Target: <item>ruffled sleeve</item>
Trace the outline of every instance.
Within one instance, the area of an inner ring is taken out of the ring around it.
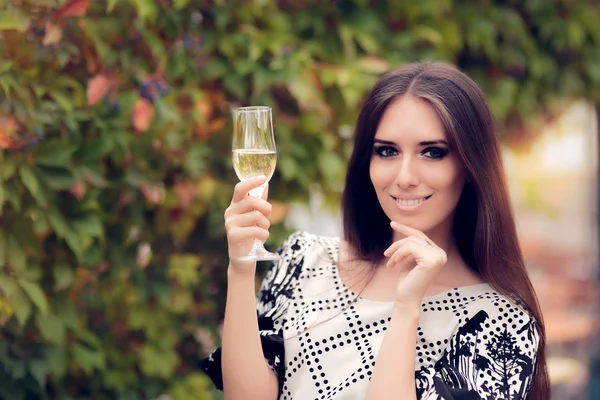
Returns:
[[[304,236],[302,232],[296,232],[289,237],[278,250],[278,254],[282,255],[282,259],[272,264],[268,270],[260,286],[256,301],[256,305],[260,337],[264,356],[272,370],[277,374],[279,383],[279,391],[281,391],[285,366],[285,354],[283,342],[283,330],[288,306],[301,271],[304,255]],[[221,348],[219,348],[200,362],[200,369],[211,378],[217,389],[223,390],[223,382],[221,364]]]
[[[480,311],[458,328],[450,340],[444,356],[433,366],[416,371],[417,398],[423,400],[523,400],[527,398],[533,377],[540,338],[534,320],[525,312],[517,308],[506,310],[498,308]]]

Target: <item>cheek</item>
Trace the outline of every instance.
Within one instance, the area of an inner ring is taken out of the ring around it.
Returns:
[[[393,170],[390,174],[390,168],[387,168],[374,160],[370,165],[370,175],[371,181],[376,191],[381,191],[391,183],[394,179]]]
[[[452,164],[448,164],[440,167],[443,167],[430,170],[427,177],[427,181],[430,186],[453,197],[456,193],[461,194],[465,181],[465,177],[460,168]]]

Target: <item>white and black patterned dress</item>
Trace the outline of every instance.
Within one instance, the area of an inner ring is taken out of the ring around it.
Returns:
[[[393,303],[372,301],[356,296],[340,278],[336,265],[340,238],[322,237],[299,231],[289,237],[279,251],[284,258],[270,268],[261,286],[257,300],[260,333],[265,357],[278,376],[280,400],[310,400],[314,399],[357,400],[366,398],[369,382],[391,314]],[[427,400],[447,399],[460,400],[517,400],[526,398],[532,379],[539,340],[534,319],[515,301],[494,291],[487,283],[454,289],[423,299],[416,343],[415,378],[418,399]],[[210,376],[218,388],[222,390],[221,353],[219,348],[200,363],[201,369]]]

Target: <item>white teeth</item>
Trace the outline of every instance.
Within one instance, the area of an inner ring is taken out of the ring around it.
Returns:
[[[410,200],[396,199],[397,204],[398,203],[404,206],[411,206],[419,204],[426,200],[426,198],[423,198],[421,199]]]

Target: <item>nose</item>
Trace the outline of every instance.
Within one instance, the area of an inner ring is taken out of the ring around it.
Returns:
[[[395,182],[400,188],[405,189],[412,187],[417,186],[419,182],[415,164],[409,157],[404,157],[401,161],[398,166],[398,170],[396,175]]]

